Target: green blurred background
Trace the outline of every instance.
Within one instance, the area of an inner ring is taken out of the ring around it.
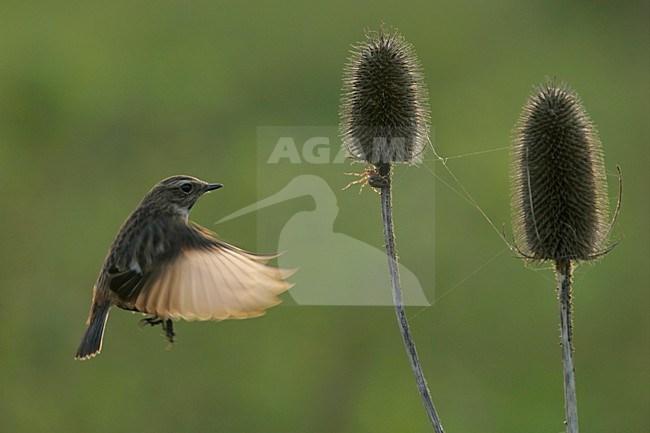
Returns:
[[[337,125],[342,70],[351,44],[362,39],[364,27],[395,26],[414,45],[422,63],[431,97],[432,139],[439,155],[449,157],[449,167],[498,227],[509,224],[508,150],[512,128],[531,87],[548,76],[565,80],[576,89],[601,132],[611,192],[616,187],[615,164],[622,166],[625,184],[623,208],[614,236],[623,242],[601,262],[577,269],[575,289],[575,346],[580,421],[584,432],[647,432],[649,428],[649,163],[650,75],[648,2],[574,2],[546,1],[330,3],[320,6],[306,2],[221,4],[203,1],[119,1],[107,2],[3,1],[0,5],[0,315],[0,432],[195,432],[421,432],[430,430],[410,371],[391,308],[283,306],[254,321],[178,324],[179,343],[169,352],[157,329],[137,330],[137,316],[118,310],[111,315],[102,355],[86,363],[71,359],[84,328],[93,282],[120,223],[156,181],[172,174],[188,173],[227,186],[198,204],[192,219],[206,226],[257,199],[256,128],[261,125]],[[395,215],[401,260],[420,277],[434,306],[408,309],[411,325],[435,401],[447,432],[562,432],[563,404],[557,306],[552,273],[548,267],[527,268],[510,253],[480,213],[457,193],[459,187],[430,152],[424,167],[399,167],[396,172]],[[373,194],[341,194],[335,230],[382,247],[378,198]],[[218,228],[224,238],[246,248],[256,249],[256,218],[236,219]],[[332,164],[331,179],[350,167]],[[297,200],[295,206],[309,208],[309,202]]]

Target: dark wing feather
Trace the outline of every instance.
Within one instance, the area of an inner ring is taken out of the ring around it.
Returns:
[[[181,245],[180,241],[183,237],[183,227],[187,226],[181,222],[177,223],[167,220],[154,220],[136,234],[133,234],[133,228],[126,231],[125,236],[132,236],[127,240],[121,240],[118,244],[119,246],[112,251],[107,264],[108,287],[113,292],[123,301],[127,304],[131,304],[138,296],[156,269],[179,254]]]
[[[136,299],[149,275],[144,275],[132,270],[119,271],[118,269],[114,268],[108,270],[109,284],[109,288],[121,299],[127,302],[131,302]]]

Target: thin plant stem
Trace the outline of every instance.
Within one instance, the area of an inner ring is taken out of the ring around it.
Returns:
[[[445,433],[432,401],[425,377],[423,373],[414,342],[408,324],[405,313],[396,253],[394,230],[392,220],[392,205],[390,179],[385,187],[381,187],[381,204],[385,243],[393,300],[401,335],[414,373],[417,386],[429,418],[432,425],[436,433]]]
[[[578,433],[578,423],[577,402],[575,380],[575,371],[573,359],[572,302],[571,280],[572,268],[572,262],[568,259],[562,259],[555,262],[560,313],[561,342],[562,352],[566,425],[567,433]]]

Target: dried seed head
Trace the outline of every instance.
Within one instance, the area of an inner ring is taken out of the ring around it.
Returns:
[[[588,260],[597,254],[607,239],[607,190],[603,159],[602,148],[595,128],[576,93],[567,86],[553,81],[548,81],[538,87],[533,95],[528,99],[518,123],[514,142],[512,171],[513,189],[512,209],[515,238],[523,254],[535,260]]]
[[[428,141],[429,123],[428,98],[419,62],[412,47],[396,32],[385,33],[383,28],[378,32],[366,31],[366,40],[355,47],[344,71],[344,83],[340,114],[341,119],[340,130],[344,148],[350,158],[375,164],[395,162],[415,163],[419,161]]]

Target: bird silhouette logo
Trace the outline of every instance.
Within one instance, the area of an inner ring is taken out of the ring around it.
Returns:
[[[338,214],[337,198],[332,189],[323,178],[315,175],[298,175],[279,191],[239,210],[219,220],[217,224],[225,222],[276,204],[305,196],[311,196],[315,204],[314,210],[296,212],[284,225],[279,235],[278,250],[284,252],[278,259],[278,266],[285,268],[300,268],[300,272],[295,274],[292,281],[295,285],[289,293],[298,305],[393,306],[387,275],[385,253],[377,248],[346,234],[334,232],[334,223]],[[404,293],[404,305],[415,306],[426,306],[430,305],[417,277],[413,272],[399,264]]]

